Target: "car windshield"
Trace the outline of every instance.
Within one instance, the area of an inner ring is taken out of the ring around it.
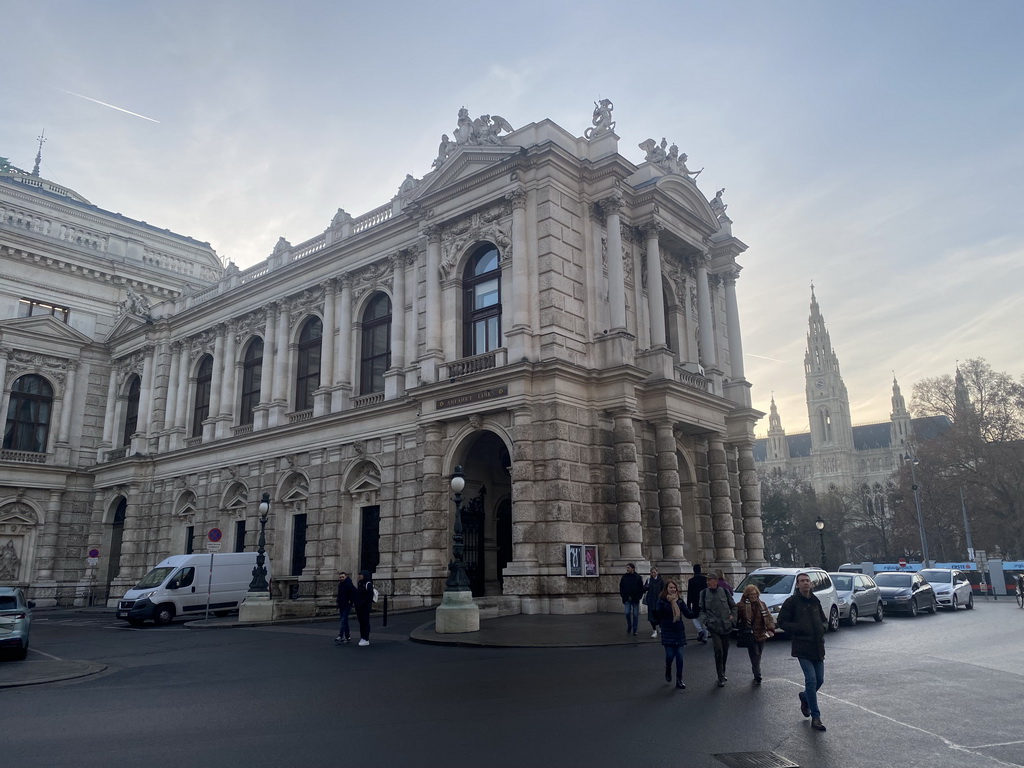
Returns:
[[[831,575],[831,579],[837,591],[851,591],[853,588],[853,577],[849,575]]]
[[[741,592],[749,585],[755,585],[763,595],[777,595],[790,594],[793,588],[794,574],[760,573],[753,573],[746,577],[734,591]]]
[[[952,575],[952,572],[948,570],[936,569],[926,569],[919,572],[919,573],[927,582],[934,584],[943,584],[950,583]]]
[[[174,569],[170,567],[161,567],[151,570],[135,587],[135,589],[141,589],[152,588],[160,586],[166,578]]]
[[[894,587],[909,588],[912,583],[912,575],[903,573],[880,573],[875,578],[876,584],[881,587]]]

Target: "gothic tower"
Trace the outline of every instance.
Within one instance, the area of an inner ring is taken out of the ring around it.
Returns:
[[[765,464],[769,469],[777,467],[784,470],[790,457],[789,448],[784,429],[782,428],[781,421],[773,396],[772,396],[769,419],[769,425]]]
[[[907,449],[907,445],[912,437],[912,428],[910,415],[906,408],[905,402],[895,376],[893,382],[892,409],[890,417],[891,427],[890,445],[901,457]]]
[[[806,395],[812,444],[811,454],[814,465],[815,491],[827,491],[830,486],[851,487],[853,483],[854,455],[853,433],[848,393],[842,378],[838,359],[831,345],[830,338],[817,302],[812,284],[808,335],[805,362]]]

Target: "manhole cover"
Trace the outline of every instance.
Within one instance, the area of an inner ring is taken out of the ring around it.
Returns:
[[[741,753],[718,754],[713,756],[730,768],[799,768],[798,764],[773,752],[739,752]]]

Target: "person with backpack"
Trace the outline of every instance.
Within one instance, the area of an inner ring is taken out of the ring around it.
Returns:
[[[351,581],[346,572],[342,571],[339,575],[336,603],[339,611],[340,619],[339,636],[335,639],[335,643],[346,643],[350,642],[349,618],[356,592],[356,588]]]
[[[737,608],[730,592],[720,586],[717,574],[713,572],[707,576],[708,586],[700,595],[700,618],[713,643],[717,676],[717,687],[724,687],[727,680],[726,671],[730,641],[730,634],[736,623],[737,615]]]
[[[353,601],[359,627],[360,639],[358,645],[364,647],[369,645],[370,625],[370,614],[374,600],[374,590],[371,578],[371,573],[367,570],[362,570],[358,575],[358,582],[355,588],[355,595]]]
[[[650,570],[650,575],[648,579],[644,584],[645,594],[642,601],[647,607],[648,613],[648,619],[652,629],[652,638],[656,638],[658,634],[659,619],[658,614],[658,606],[659,600],[665,587],[665,582],[659,575],[656,567],[652,566]]]

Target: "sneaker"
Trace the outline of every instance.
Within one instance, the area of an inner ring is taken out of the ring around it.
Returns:
[[[349,643],[350,641],[350,637],[346,636],[343,640],[344,643]]]
[[[638,634],[638,632],[637,631],[633,631],[632,634],[635,638]]]
[[[677,680],[676,683],[676,688],[681,690],[686,688],[686,685],[681,680]]]
[[[658,631],[656,630],[652,632],[651,637],[652,638],[657,638],[658,636]]]
[[[360,639],[358,645],[362,647],[363,646],[369,646],[370,644],[368,640],[364,639]]]
[[[717,682],[717,687],[721,688],[725,686],[725,679],[723,678],[719,678]]]
[[[813,729],[821,732],[825,732],[826,728],[819,718],[813,718],[811,722],[811,726]]]
[[[799,693],[800,706],[801,712],[804,717],[810,717],[810,709],[803,692]]]
[[[343,638],[340,636],[339,636],[335,638],[335,643],[339,643],[343,642]]]
[[[754,678],[754,684],[760,686],[762,683],[762,678],[759,676],[755,677]]]

